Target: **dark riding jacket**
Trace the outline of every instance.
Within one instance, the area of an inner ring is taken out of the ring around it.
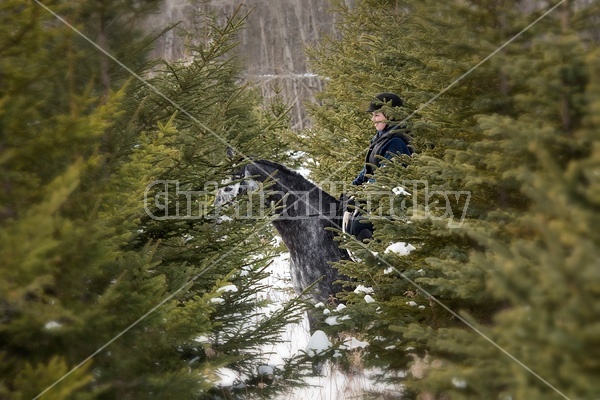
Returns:
[[[366,181],[373,182],[372,176],[376,168],[379,168],[383,157],[389,160],[395,155],[402,154],[411,155],[412,151],[409,145],[410,139],[407,135],[408,131],[406,126],[394,125],[389,125],[382,131],[378,131],[376,135],[372,138],[365,160],[365,165],[362,170],[352,182],[353,186],[362,184]]]

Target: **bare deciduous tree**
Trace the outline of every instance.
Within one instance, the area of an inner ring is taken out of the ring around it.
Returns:
[[[147,22],[148,29],[155,29],[177,23],[189,30],[198,33],[198,37],[189,40],[201,40],[202,20],[195,17],[200,13],[215,15],[218,20],[225,20],[239,5],[243,12],[248,12],[247,27],[239,36],[240,44],[237,50],[244,67],[244,79],[260,88],[266,100],[279,94],[293,107],[292,112],[293,125],[298,129],[308,125],[303,103],[314,100],[314,93],[322,89],[322,79],[308,71],[304,46],[316,43],[322,36],[333,32],[334,16],[327,8],[327,3],[319,0],[279,0],[275,2],[263,0],[252,0],[242,3],[238,1],[225,1],[165,0],[160,13]],[[177,27],[161,37],[154,52],[154,56],[168,61],[185,60],[187,56],[183,40],[176,35]]]

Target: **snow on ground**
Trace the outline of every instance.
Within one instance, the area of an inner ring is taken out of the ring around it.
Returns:
[[[307,378],[306,382],[309,386],[302,388],[296,388],[275,400],[342,400],[350,398],[362,398],[365,391],[382,391],[392,394],[399,395],[402,389],[398,387],[390,386],[383,387],[374,385],[373,381],[368,377],[375,371],[363,371],[349,375],[342,374],[332,363],[328,363],[323,367],[321,375]],[[325,333],[319,331],[311,338],[308,321],[306,317],[300,323],[288,325],[282,336],[283,342],[263,347],[264,354],[269,356],[264,368],[271,368],[283,364],[283,359],[288,359],[301,353],[318,352],[328,348],[331,344]],[[264,313],[268,314],[281,308],[282,304],[295,297],[291,282],[289,262],[289,253],[284,253],[274,259],[269,268],[270,275],[265,283],[268,288],[265,292],[258,294],[262,299],[269,299],[272,303],[264,309]],[[402,242],[391,244],[384,253],[395,253],[399,255],[406,255],[415,249],[412,245]],[[221,385],[226,386],[234,385],[239,379],[235,372],[222,367],[218,372],[221,377]],[[364,300],[369,303],[377,301],[373,298],[373,289],[365,286],[359,285],[354,292],[364,294]],[[370,343],[360,341],[355,338],[348,338],[343,347],[349,349],[366,348]],[[218,292],[225,292],[238,290],[234,285],[221,287]],[[337,316],[333,315],[326,320],[331,325],[337,323]],[[49,322],[47,329],[56,327]],[[211,300],[218,302],[222,298],[218,297]],[[337,313],[345,306],[340,304]],[[325,307],[320,302],[315,307]],[[197,341],[204,341],[200,336]],[[409,304],[415,307],[419,304]],[[456,385],[461,384],[452,382]]]
[[[345,398],[344,391],[348,384],[347,379],[340,373],[327,366],[324,371],[322,376],[309,378],[307,382],[311,387],[293,389],[294,391],[281,397],[282,400],[340,400]],[[289,325],[284,334],[284,342],[265,349],[266,352],[274,352],[267,364],[274,365],[282,364],[283,360],[308,349],[310,337],[308,320],[305,318],[301,323]],[[281,304],[294,296],[290,280],[289,263],[289,254],[285,253],[279,256],[270,267],[271,276],[268,278],[270,291],[266,294],[273,302],[272,308],[276,308]],[[320,344],[312,347],[321,347]]]
[[[332,365],[328,364],[324,367],[322,375],[308,378],[306,382],[312,386],[297,389],[280,397],[281,400],[341,400],[354,397],[359,398],[364,389],[374,389],[367,374],[356,374],[352,376],[344,375]],[[323,332],[317,333],[311,340],[307,318],[302,323],[289,326],[284,334],[285,343],[275,345],[270,348],[266,348],[264,352],[274,352],[267,364],[272,365],[282,364],[283,359],[311,349],[315,351],[326,348],[329,341]],[[289,254],[283,254],[274,261],[270,268],[271,275],[268,279],[269,293],[264,294],[274,302],[272,306],[275,310],[278,305],[294,296],[290,280],[289,263]],[[349,343],[349,345],[366,346],[365,342],[359,343]]]

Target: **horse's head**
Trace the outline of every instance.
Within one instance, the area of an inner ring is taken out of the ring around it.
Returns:
[[[217,192],[214,205],[219,206],[230,203],[236,198],[244,193],[253,191],[259,188],[258,182],[252,178],[247,168],[248,167],[241,167],[234,170],[231,177],[222,182],[224,186],[220,188]]]
[[[287,220],[300,220],[308,218],[327,220],[338,217],[339,204],[337,200],[314,185],[300,174],[289,169],[281,164],[266,160],[254,160],[235,170],[231,177],[217,193],[215,205],[220,206],[232,202],[237,197],[246,192],[254,192],[258,195],[249,203],[253,207],[261,207],[261,213],[251,215],[278,215],[278,221]]]

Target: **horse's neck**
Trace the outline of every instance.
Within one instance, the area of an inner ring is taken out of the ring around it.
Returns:
[[[281,210],[286,215],[305,217],[318,217],[322,219],[335,218],[339,213],[340,203],[327,193],[323,191],[299,174],[291,171],[281,165],[269,162],[263,162],[259,161],[248,166],[248,171],[249,175],[256,176],[259,181],[272,181],[273,185],[268,187],[268,191],[274,192],[276,197],[280,199],[284,196],[288,196]],[[274,200],[271,197],[267,201]]]
[[[300,190],[300,187],[305,185],[308,181],[300,175],[290,171],[286,168],[278,164],[258,161],[247,166],[247,171],[250,176],[257,176],[256,179],[263,182],[268,181],[274,181],[275,190],[283,192],[294,191]]]
[[[289,251],[292,261],[292,273],[302,290],[322,276],[327,276],[325,285],[329,287],[321,290],[325,292],[333,293],[329,288],[337,278],[331,270],[329,263],[347,257],[345,250],[340,250],[337,243],[334,239],[334,233],[327,228],[342,230],[341,203],[300,175],[268,162],[260,168],[253,167],[249,173],[264,181],[270,178],[275,184],[266,191],[273,190],[286,197],[277,215],[272,222]]]

